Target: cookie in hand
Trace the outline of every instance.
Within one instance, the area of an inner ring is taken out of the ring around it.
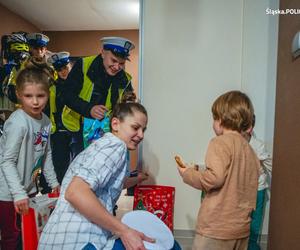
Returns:
[[[183,163],[182,158],[178,155],[176,155],[175,158],[175,160],[179,167],[184,168],[186,168],[185,164]]]

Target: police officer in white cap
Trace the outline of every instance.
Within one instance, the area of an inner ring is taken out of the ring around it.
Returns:
[[[131,82],[132,77],[124,70],[126,61],[129,60],[130,52],[135,47],[132,41],[125,38],[117,37],[105,37],[101,39],[103,47],[100,55],[86,57],[78,60],[73,67],[65,83],[65,92],[64,96],[66,105],[63,112],[62,118],[64,126],[70,131],[74,133],[74,154],[76,155],[83,150],[82,129],[82,121],[84,117],[102,120],[106,112],[110,112],[114,106],[122,97],[125,93],[134,91]]]
[[[30,52],[33,57],[40,58],[44,58],[47,51],[47,46],[49,42],[49,37],[41,33],[30,33],[26,35],[30,49]]]
[[[63,89],[65,80],[71,70],[72,66],[70,59],[70,53],[63,51],[64,52],[52,53],[47,60],[48,63],[53,66],[57,73],[58,77],[54,83],[50,88],[50,93],[49,104],[44,112],[50,117],[52,127],[51,130],[51,140],[52,158],[54,167],[57,177],[59,183],[61,184],[64,176],[67,170],[70,163],[71,151],[71,146],[70,148],[72,138],[70,133],[64,126],[61,118],[64,105]],[[42,188],[41,193],[47,193],[51,192],[51,187],[49,187],[43,175],[42,175],[40,179],[40,184]]]
[[[48,59],[47,58],[48,63],[52,65],[58,74],[59,78],[63,80],[66,80],[68,75],[72,68],[72,65],[70,59],[70,54],[71,53],[63,51],[65,52],[52,53]]]

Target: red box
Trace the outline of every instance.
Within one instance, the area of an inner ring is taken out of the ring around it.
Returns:
[[[172,232],[173,230],[174,209],[175,197],[175,187],[168,186],[154,185],[140,185],[135,188],[134,195],[134,199],[133,210],[146,210],[154,214],[159,218],[169,227]]]

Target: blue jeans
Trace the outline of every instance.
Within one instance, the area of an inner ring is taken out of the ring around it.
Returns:
[[[115,242],[115,243],[112,250],[125,250],[125,248],[121,240],[119,239],[118,238]],[[181,250],[181,248],[177,241],[175,239],[174,244],[174,245],[172,249],[169,250]]]
[[[264,189],[257,192],[256,210],[252,212],[251,217],[252,219],[250,227],[250,234],[248,246],[248,250],[260,250],[260,245],[259,247],[258,241],[261,231],[263,220],[264,211],[265,203],[266,189]]]
[[[121,240],[119,239],[118,238],[115,242],[113,247],[112,250],[125,250],[125,248]],[[89,243],[81,250],[96,250],[96,249],[93,244]],[[170,250],[181,250],[181,248],[177,241],[174,241],[174,245],[172,249]]]
[[[84,246],[85,247],[81,249],[83,250],[96,250],[95,246],[93,244],[89,243],[86,243],[88,244]]]

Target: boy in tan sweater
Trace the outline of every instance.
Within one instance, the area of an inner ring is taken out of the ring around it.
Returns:
[[[222,95],[216,99],[212,107],[213,120],[213,128],[217,136],[210,141],[207,151],[205,161],[206,169],[198,171],[193,167],[189,167],[186,163],[183,167],[178,166],[178,170],[184,182],[207,193],[201,205],[197,220],[196,233],[193,246],[193,250],[246,250],[250,231],[250,214],[254,210],[256,202],[256,193],[258,184],[259,166],[259,160],[249,144],[241,134],[251,129],[254,110],[251,101],[247,95],[239,91],[231,91]]]

